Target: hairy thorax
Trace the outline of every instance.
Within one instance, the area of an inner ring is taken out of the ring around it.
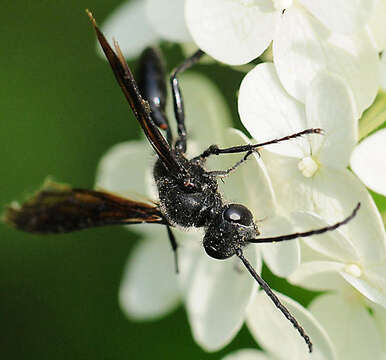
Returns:
[[[194,185],[190,190],[183,182],[177,180],[164,166],[161,161],[157,161],[154,168],[154,176],[158,191],[161,212],[169,223],[175,226],[186,227],[201,227],[206,226],[210,223],[214,213],[220,208],[222,203],[221,196],[217,190],[217,181],[212,177],[203,175],[206,171],[201,165],[191,162],[184,158],[182,158],[190,175],[191,181]]]

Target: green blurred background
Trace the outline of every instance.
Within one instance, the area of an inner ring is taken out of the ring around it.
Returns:
[[[100,24],[121,1],[84,0],[28,1],[3,2],[0,29],[2,49],[0,57],[0,143],[2,155],[0,205],[4,205],[16,199],[20,200],[40,186],[47,175],[53,175],[54,179],[81,187],[92,188],[96,167],[101,155],[115,143],[140,137],[140,130],[132,115],[128,116],[127,106],[107,64],[95,54],[95,38],[84,9],[90,8]],[[183,307],[161,320],[144,323],[133,323],[126,319],[118,307],[117,295],[121,275],[126,258],[139,236],[122,228],[104,228],[67,235],[41,237],[18,232],[1,225],[0,258],[0,358],[5,359],[144,359],[148,358],[189,359],[217,359],[235,349],[256,346],[245,328],[231,344],[219,353],[208,354],[203,351],[193,342]],[[235,93],[243,75],[217,65],[200,65],[194,70],[204,72],[217,83],[230,105],[234,119],[237,119]],[[273,287],[288,293],[305,304],[312,298],[310,293],[287,286],[284,281],[273,278],[266,269],[263,274]],[[169,69],[181,61],[183,56],[178,46],[163,46],[167,53]]]
[[[81,187],[93,187],[96,167],[101,155],[115,143],[140,137],[140,129],[133,117],[128,115],[127,106],[107,63],[96,55],[95,36],[84,10],[90,8],[100,24],[121,1],[86,0],[28,1],[3,2],[0,30],[2,49],[0,59],[0,139],[2,159],[0,207],[16,199],[21,200],[40,186],[48,174],[57,180]],[[206,354],[193,342],[183,307],[162,320],[145,323],[133,323],[126,319],[118,307],[117,294],[122,271],[128,254],[136,241],[140,241],[137,235],[122,228],[104,228],[67,235],[42,237],[18,232],[0,225],[0,359],[131,359],[160,358],[211,359],[220,358],[220,354]],[[228,99],[232,101],[241,75],[222,68],[215,76],[226,78],[234,87],[226,87]],[[168,46],[169,67],[174,66],[184,58],[177,46]],[[244,334],[230,348],[255,345],[244,329]]]

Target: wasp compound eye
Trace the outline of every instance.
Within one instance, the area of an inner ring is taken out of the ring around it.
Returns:
[[[225,209],[223,213],[223,216],[225,220],[231,223],[233,223],[240,224],[245,226],[249,226],[253,225],[253,217],[251,212],[244,206],[240,204],[229,204]]]

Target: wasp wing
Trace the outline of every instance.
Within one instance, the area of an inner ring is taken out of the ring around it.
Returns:
[[[150,106],[147,101],[143,99],[140,93],[136,82],[119,48],[118,44],[114,42],[116,52],[111,48],[103,34],[99,29],[91,13],[92,12],[86,11],[96,32],[97,38],[117,80],[129,104],[141,126],[146,136],[162,162],[172,173],[182,175],[186,174],[186,170],[178,161],[172,152],[170,147],[152,119],[151,114]]]
[[[27,232],[44,234],[55,233],[65,233],[100,226],[121,224],[154,223],[166,224],[161,212],[156,205],[123,198],[107,192],[72,188],[68,186],[55,183],[51,183],[21,205],[13,204],[5,208],[4,221],[14,227]]]

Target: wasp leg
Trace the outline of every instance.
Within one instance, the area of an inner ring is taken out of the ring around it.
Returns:
[[[251,239],[247,241],[250,243],[269,243],[285,241],[312,236],[314,235],[323,234],[329,231],[333,231],[341,226],[346,224],[353,219],[356,215],[360,208],[361,204],[359,201],[356,206],[350,215],[344,219],[332,225],[329,225],[325,227],[304,232],[298,232],[296,233],[266,238],[261,238]]]
[[[208,148],[200,155],[191,160],[202,163],[205,162],[205,159],[212,155],[239,153],[246,152],[243,158],[236,163],[230,168],[226,170],[220,171],[213,171],[205,173],[208,176],[213,176],[224,177],[233,171],[240,165],[247,160],[250,155],[256,151],[258,154],[258,149],[264,146],[273,144],[303,136],[309,134],[324,134],[323,130],[319,128],[311,128],[300,132],[277,139],[272,140],[257,144],[249,144],[220,149],[217,145],[212,145]]]
[[[177,141],[175,146],[183,152],[187,151],[186,150],[186,137],[185,116],[184,107],[181,90],[179,85],[179,81],[177,75],[188,69],[198,62],[205,53],[200,49],[192,55],[186,59],[185,59],[183,63],[176,67],[172,72],[170,77],[170,81],[172,90],[174,110],[177,124],[177,129],[179,138]]]
[[[205,176],[216,177],[222,178],[227,176],[232,172],[235,170],[248,159],[249,156],[254,152],[260,155],[257,149],[249,151],[244,155],[244,157],[238,161],[231,167],[225,170],[212,171],[208,171],[204,173]]]
[[[212,155],[228,154],[233,153],[249,152],[245,157],[248,157],[251,155],[253,151],[255,151],[259,148],[264,146],[273,144],[303,136],[309,134],[324,134],[323,130],[319,128],[310,128],[312,129],[307,129],[297,133],[280,138],[272,140],[257,144],[249,144],[220,149],[217,145],[212,145],[208,148],[200,155],[193,160],[200,159],[202,160]]]
[[[168,237],[174,254],[175,264],[175,269],[177,274],[179,273],[178,258],[178,252],[177,254],[178,245],[175,238],[169,225],[166,225],[167,229]]]

